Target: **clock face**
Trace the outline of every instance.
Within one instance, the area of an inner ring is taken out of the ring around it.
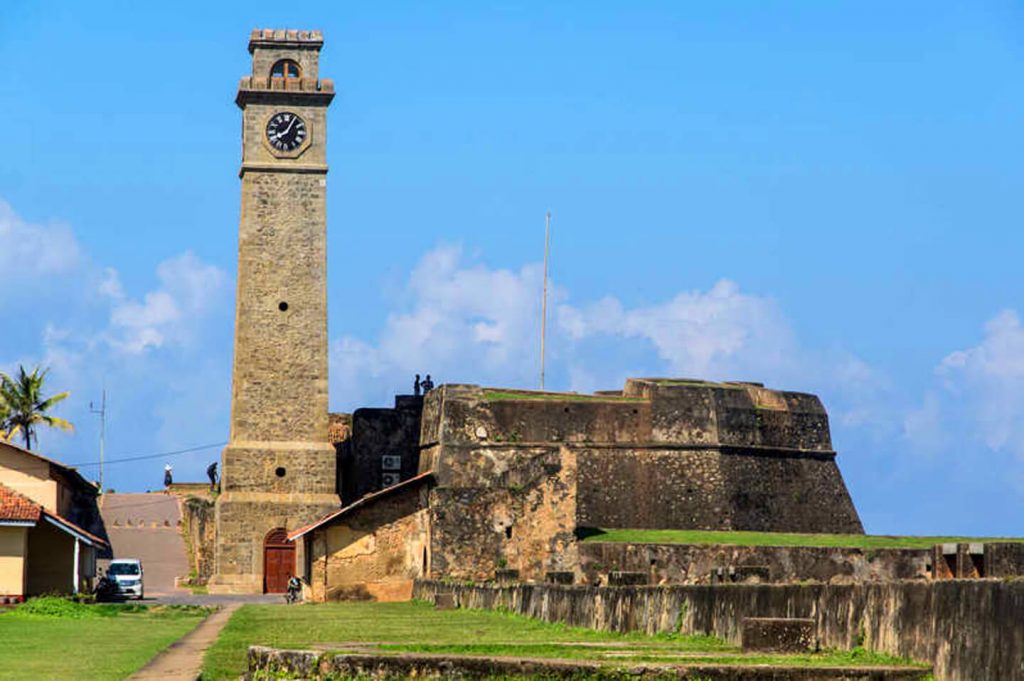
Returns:
[[[272,147],[277,150],[288,152],[298,149],[306,140],[308,133],[305,123],[298,115],[288,112],[280,112],[271,117],[267,124],[266,131],[267,138]]]

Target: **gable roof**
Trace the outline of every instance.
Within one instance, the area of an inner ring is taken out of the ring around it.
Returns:
[[[42,519],[89,544],[96,544],[102,546],[108,546],[107,542],[59,515],[48,511],[41,505],[9,487],[0,483],[0,523],[9,522],[16,524],[28,524],[35,525]]]
[[[27,497],[0,483],[0,521],[38,521],[42,512],[42,507]]]
[[[78,469],[51,458],[25,448],[8,441],[0,440],[0,447],[10,449],[14,451],[37,459],[49,464],[51,468],[55,468],[69,477],[76,484],[98,493],[98,484],[87,479],[80,473]]]
[[[397,493],[403,490],[415,487],[433,478],[433,471],[427,471],[399,483],[375,492],[365,495],[348,506],[339,509],[306,526],[293,531],[287,535],[288,541],[294,541],[311,531],[328,524],[360,508],[371,505],[382,499]]]

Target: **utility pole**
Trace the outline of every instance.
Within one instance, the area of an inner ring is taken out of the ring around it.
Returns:
[[[89,403],[90,412],[99,415],[100,419],[99,459],[99,477],[100,493],[102,494],[104,490],[104,468],[103,470],[105,447],[105,424],[106,402],[106,393],[104,388],[102,392],[101,405],[99,409],[95,409],[92,402]]]
[[[545,243],[543,275],[542,312],[540,358],[540,388],[543,392],[545,384],[545,352],[546,330],[547,291],[548,283],[548,268],[550,244],[550,234],[551,212],[547,211],[545,221]]]

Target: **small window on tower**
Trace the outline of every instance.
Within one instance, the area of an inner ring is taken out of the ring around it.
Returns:
[[[288,59],[284,59],[276,62],[272,68],[271,76],[275,78],[296,79],[300,77],[300,70],[298,65],[295,61]]]

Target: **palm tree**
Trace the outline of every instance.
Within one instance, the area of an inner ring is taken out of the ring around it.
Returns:
[[[0,430],[9,438],[20,430],[26,449],[30,449],[35,438],[35,429],[40,424],[65,430],[73,430],[73,425],[64,419],[46,414],[52,407],[69,396],[69,392],[65,391],[47,398],[42,397],[44,379],[48,372],[37,367],[30,373],[25,372],[24,366],[20,366],[15,379],[0,373],[0,402],[3,406],[0,411],[6,411],[6,416],[0,423]]]
[[[10,442],[16,434],[20,431],[20,427],[8,425],[9,412],[9,408],[0,393],[0,442]]]

